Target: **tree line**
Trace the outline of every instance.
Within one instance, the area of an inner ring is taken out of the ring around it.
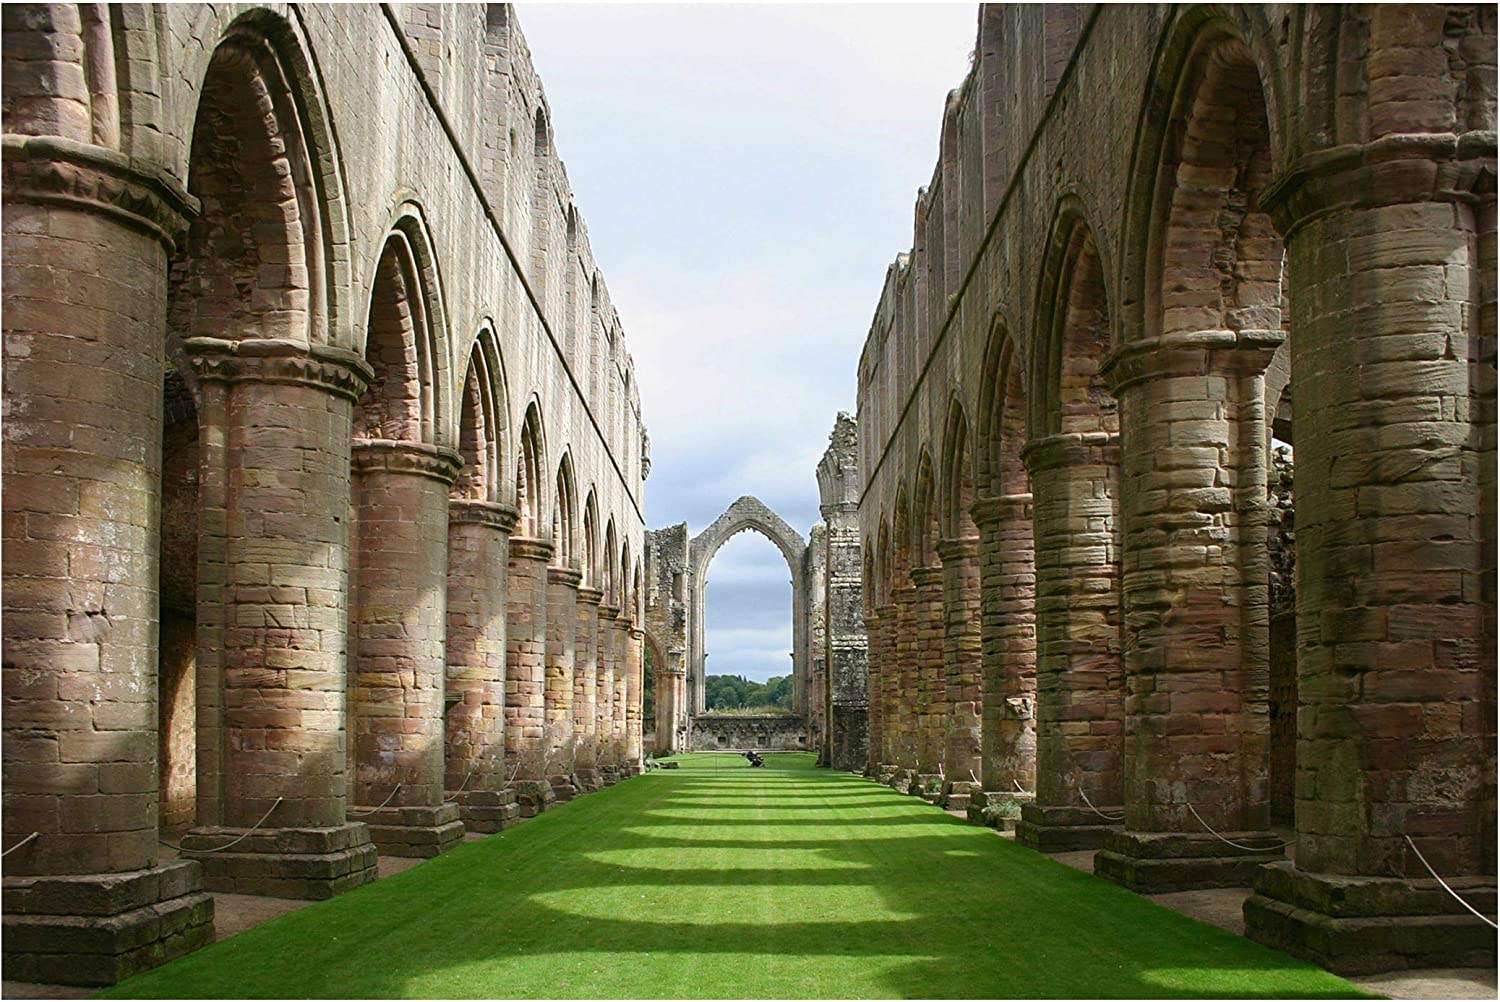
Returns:
[[[742,676],[728,675],[706,675],[704,684],[705,707],[710,711],[743,710],[762,710],[766,712],[791,712],[793,703],[792,676],[773,677],[764,682],[751,681]]]

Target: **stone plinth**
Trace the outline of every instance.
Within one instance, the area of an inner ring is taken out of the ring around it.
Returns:
[[[202,874],[196,861],[174,861],[135,871],[105,875],[5,877],[2,887],[6,978],[17,981],[77,985],[109,985],[213,942],[214,901],[202,888]]]
[[[1022,806],[1020,819],[1016,826],[1018,843],[1043,852],[1061,852],[1081,850],[1095,850],[1103,848],[1108,835],[1121,830],[1124,809],[1117,805],[1101,806],[1097,812],[1086,807],[1050,806],[1033,802]]]
[[[459,816],[466,830],[477,833],[489,834],[504,830],[520,820],[520,808],[514,791],[509,788],[490,791],[465,792],[456,795],[455,801],[459,810]]]
[[[294,899],[325,899],[375,880],[377,876],[377,851],[366,824],[355,822],[331,827],[309,828],[261,828],[236,843],[249,829],[200,827],[185,835],[181,844],[181,858],[201,863],[206,890]]]
[[[425,805],[381,808],[362,814],[361,819],[368,827],[380,854],[407,857],[430,858],[454,848],[462,839],[465,829],[458,803],[443,803],[436,805]]]
[[[1234,845],[1208,834],[1154,833],[1111,831],[1105,838],[1103,848],[1095,855],[1094,874],[1139,892],[1150,894],[1194,889],[1250,885],[1263,864],[1282,858],[1281,840],[1265,832],[1222,832]]]

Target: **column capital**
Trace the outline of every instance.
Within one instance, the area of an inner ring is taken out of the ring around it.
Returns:
[[[1493,177],[1495,167],[1496,133],[1491,129],[1455,134],[1392,134],[1365,143],[1334,146],[1303,155],[1267,186],[1260,198],[1261,208],[1270,214],[1278,230],[1289,240],[1297,229],[1323,215],[1343,210],[1432,201],[1474,201],[1481,197],[1474,189],[1479,174],[1487,169]]]
[[[356,439],[351,450],[351,467],[354,472],[363,474],[382,472],[426,477],[451,486],[463,466],[462,459],[456,451],[445,447],[412,442],[380,439]]]
[[[449,501],[450,524],[458,523],[487,525],[507,534],[513,531],[518,519],[517,509],[507,504],[474,499],[454,498]]]
[[[597,606],[602,602],[603,594],[602,590],[587,586],[580,586],[577,590],[577,599],[580,603],[584,603]]]
[[[547,570],[548,582],[576,589],[582,577],[581,571],[569,567],[549,566]]]
[[[629,634],[632,640],[640,641],[645,639],[645,632],[642,628],[635,626],[631,626],[629,630]]]
[[[509,542],[509,558],[516,559],[546,562],[550,560],[553,552],[553,546],[550,540],[530,537],[512,535]]]
[[[936,550],[939,557],[943,564],[947,565],[977,558],[980,551],[980,539],[972,537],[964,538],[943,538],[938,544]]]
[[[616,620],[620,615],[621,611],[619,607],[611,604],[605,604],[601,602],[599,609],[599,615],[601,620]]]
[[[200,383],[244,383],[293,384],[314,387],[357,402],[373,378],[373,369],[356,353],[342,348],[287,339],[250,339],[234,340],[194,336],[183,341],[183,348],[189,357],[195,379]]]
[[[920,589],[930,587],[941,583],[943,569],[941,564],[933,565],[914,568],[910,573],[914,587]]]
[[[77,210],[111,216],[156,238],[170,255],[186,236],[190,220],[199,212],[199,203],[176,179],[115,150],[56,136],[3,136],[3,181],[7,201],[64,206]]]
[[[1122,390],[1142,382],[1164,378],[1213,374],[1232,376],[1256,375],[1264,371],[1287,335],[1281,330],[1209,330],[1167,334],[1130,341],[1114,349],[1105,359],[1100,369],[1112,393],[1118,398]]]
[[[1095,460],[1091,454],[1098,450],[1117,447],[1119,443],[1118,432],[1087,432],[1083,433],[1060,433],[1032,440],[1024,445],[1019,456],[1031,474],[1043,471],[1086,464]]]
[[[1032,503],[1032,494],[1027,492],[1014,494],[978,497],[971,505],[970,512],[976,523],[981,527],[993,525],[1008,517],[1013,516],[1018,508],[1023,509]]]
[[[895,602],[891,601],[877,608],[875,617],[882,620],[888,620],[895,618],[897,611],[897,607]]]

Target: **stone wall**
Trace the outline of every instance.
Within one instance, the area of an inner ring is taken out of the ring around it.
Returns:
[[[1255,882],[1246,922],[1251,936],[1345,971],[1493,957],[1493,937],[1455,903],[1434,900],[1414,848],[1485,901],[1493,893],[1494,759],[1495,616],[1494,451],[1495,12],[1483,6],[981,6],[973,67],[943,107],[936,165],[914,208],[912,245],[892,263],[857,367],[861,523],[870,660],[871,771],[899,784],[930,766],[935,673],[947,676],[949,739],[974,715],[962,693],[978,695],[980,749],[946,748],[950,780],[971,760],[976,790],[948,789],[944,796],[1021,799],[1020,842],[1045,849],[1098,848],[1096,872],[1142,891]],[[1294,553],[1267,544],[1270,523],[1291,524],[1292,503],[1275,492],[1271,432],[1298,450]],[[1288,792],[1295,797],[1296,863],[1281,861],[1269,820]],[[934,564],[944,573],[945,638],[941,658],[930,647]],[[1353,879],[1371,887],[1371,903],[1328,914],[1330,889]],[[1272,604],[1283,600],[1295,566],[1295,630],[1272,630]],[[1377,925],[1416,929],[1439,912],[1441,935],[1382,940]]]
[[[691,746],[693,751],[743,751],[753,749],[763,751],[800,751],[809,749],[805,720],[796,715],[736,715],[710,714],[696,714],[692,719],[691,732]]]
[[[616,778],[639,768],[644,480],[650,463],[633,362],[554,143],[554,122],[510,5],[11,5],[4,9],[5,683],[4,833],[7,931],[85,924],[105,938],[89,958],[6,949],[7,972],[28,980],[108,983],[212,937],[210,889],[321,898],[374,879],[376,851],[427,856],[455,844],[465,825],[489,832],[558,795]],[[130,885],[118,915],[73,915],[90,887]],[[191,821],[179,863],[159,863],[159,826]],[[608,696],[607,724],[575,699],[581,690]],[[81,889],[68,895],[31,892],[64,874]],[[216,851],[254,826],[267,835]]]

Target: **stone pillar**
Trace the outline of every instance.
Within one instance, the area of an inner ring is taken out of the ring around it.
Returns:
[[[581,573],[573,568],[548,567],[548,589],[546,675],[544,696],[547,756],[546,775],[557,800],[570,800],[577,792],[572,780],[576,759],[574,720],[576,631],[577,619],[577,596]]]
[[[353,408],[371,373],[351,351],[288,341],[194,339],[184,342],[200,392],[200,511],[197,682],[197,827],[182,840],[182,857],[200,859],[211,890],[297,898],[325,898],[375,879],[376,851],[365,824],[347,819],[346,677],[349,576],[350,436]],[[257,832],[228,851],[214,851],[258,824]]]
[[[681,666],[682,654],[676,653],[667,655],[674,663],[658,667],[655,677],[655,721],[656,739],[653,754],[659,756],[676,754],[684,750],[680,736],[676,731],[678,721],[682,719],[686,698],[686,678]]]
[[[600,746],[597,737],[597,702],[599,686],[599,608],[603,593],[595,588],[579,587],[576,594],[574,700],[575,760],[574,774],[581,789],[589,792],[599,788]]]
[[[894,600],[878,609],[878,617],[881,627],[881,699],[882,737],[880,760],[882,782],[889,779],[888,770],[892,773],[898,768],[898,750],[900,743],[900,682],[897,644],[898,628],[898,605]]]
[[[981,789],[978,779],[980,773],[983,729],[983,671],[981,591],[978,538],[943,540],[937,548],[943,571],[943,653],[947,711],[943,725],[945,744],[943,756],[948,783],[943,806],[953,810],[967,810],[970,796]]]
[[[522,817],[532,817],[549,807],[554,797],[544,771],[547,752],[545,741],[545,659],[547,628],[548,565],[554,548],[549,540],[513,536],[510,542],[509,562],[506,679],[506,769],[521,806]]]
[[[1036,755],[1034,721],[1036,646],[1034,612],[1035,571],[1031,521],[1032,497],[1029,493],[978,499],[971,510],[980,534],[984,711],[980,777],[983,789],[970,800],[970,818],[1009,829],[1018,820],[1021,805],[1030,800],[1035,781]]]
[[[629,664],[629,626],[628,614],[622,611],[610,623],[610,628],[613,633],[611,644],[611,663],[614,675],[614,683],[612,704],[611,737],[615,764],[622,777],[630,774],[630,764],[627,745],[627,707],[632,694]]]
[[[598,613],[598,685],[596,689],[596,716],[595,733],[599,751],[600,780],[603,785],[611,785],[618,780],[619,756],[613,739],[614,709],[616,686],[616,657],[615,646],[617,635],[613,625],[620,611],[617,607],[601,604]]]
[[[1286,239],[1292,295],[1292,366],[1295,391],[1298,669],[1296,860],[1261,869],[1244,913],[1249,937],[1347,973],[1410,966],[1494,966],[1495,933],[1449,898],[1429,875],[1412,845],[1457,892],[1483,913],[1495,915],[1495,355],[1495,146],[1493,132],[1462,137],[1391,135],[1368,145],[1313,154],[1264,196]],[[1425,18],[1441,38],[1443,11],[1402,7],[1399,18]]]
[[[1037,704],[1036,708],[1037,782],[1035,802],[1023,805],[1017,841],[1045,852],[1102,848],[1106,835],[1118,827],[1123,815],[1124,722],[1119,560],[1119,436],[1101,433],[1061,434],[1031,442],[1022,452],[1033,487],[1036,554]]]
[[[882,615],[872,609],[865,615],[865,626],[867,642],[867,695],[869,711],[869,737],[866,751],[865,774],[876,778],[886,760],[884,752],[886,736],[885,693],[885,652],[884,647],[885,621]]]
[[[104,148],[52,138],[6,136],[4,151],[4,620],[4,959],[7,978],[103,986],[211,942],[214,911],[196,862],[158,863],[156,792],[157,584],[162,392],[167,256],[184,231],[189,199],[173,181],[138,172],[124,156]]]
[[[1247,884],[1261,864],[1278,855],[1280,842],[1268,832],[1268,718],[1269,642],[1266,501],[1267,432],[1262,374],[1282,336],[1279,331],[1205,332],[1159,336],[1123,345],[1102,367],[1121,413],[1122,604],[1125,627],[1125,831],[1109,833],[1095,861],[1095,873],[1136,890],[1150,892]],[[1209,825],[1239,848],[1208,832]]]
[[[499,830],[517,815],[514,793],[505,788],[505,676],[507,589],[509,540],[517,519],[514,507],[485,501],[453,499],[449,504],[446,671],[446,769],[444,786],[458,806],[461,820],[469,831],[489,834]]]
[[[891,688],[893,732],[892,761],[898,768],[897,781],[900,792],[907,792],[918,771],[919,726],[918,699],[920,648],[917,627],[918,589],[909,579],[891,589],[895,607]]]
[[[639,774],[643,768],[643,737],[642,733],[644,680],[644,630],[632,625],[628,629],[628,657],[626,669],[627,681],[625,752],[627,767],[631,774]]]
[[[386,855],[433,857],[457,845],[464,831],[456,803],[445,803],[444,710],[449,491],[462,463],[453,450],[409,442],[357,440],[352,453],[357,537],[355,600],[351,623],[354,662],[349,687],[354,769],[349,816],[367,822],[375,845]]]
[[[944,665],[943,574],[940,564],[913,569],[916,679],[916,733],[917,769],[923,778],[922,797],[934,801],[940,800],[943,792],[942,772],[944,747],[944,726],[947,714],[946,674]]]

